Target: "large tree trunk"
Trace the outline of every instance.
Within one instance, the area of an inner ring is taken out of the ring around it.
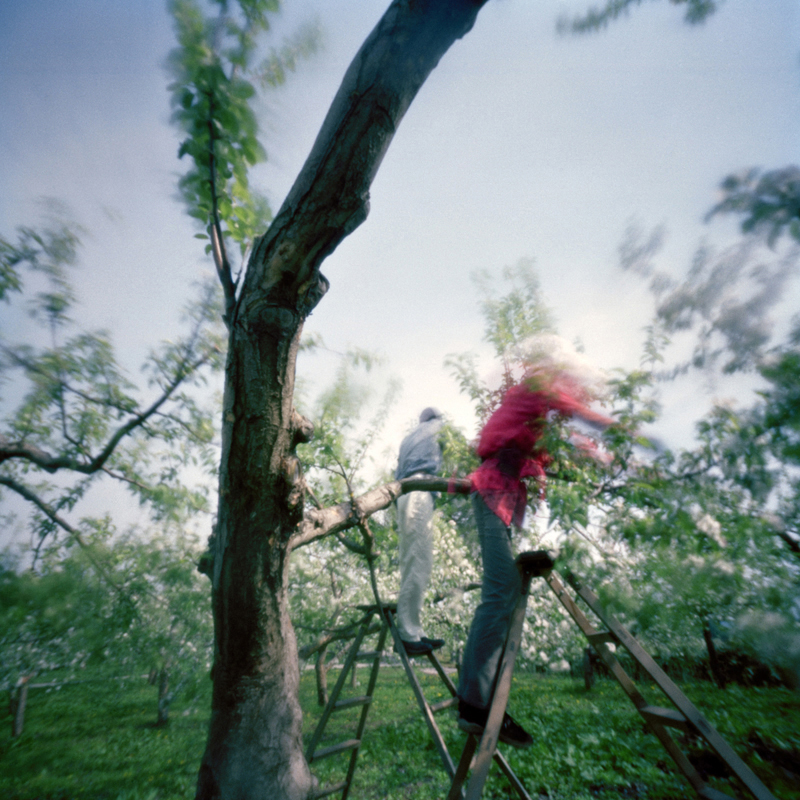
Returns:
[[[231,321],[224,404],[219,510],[215,536],[212,583],[215,642],[212,708],[209,736],[198,780],[198,799],[307,798],[313,781],[303,755],[298,697],[299,669],[295,637],[289,617],[286,567],[293,534],[297,535],[302,519],[302,481],[293,448],[308,432],[292,406],[297,347],[303,321],[329,285],[318,269],[326,256],[367,217],[369,188],[396,128],[420,86],[452,43],[469,31],[484,0],[396,0],[367,39],[348,70],[307,161],[269,231],[255,246]],[[340,510],[317,514],[315,525],[336,517]],[[316,531],[306,525],[303,542],[316,538]]]

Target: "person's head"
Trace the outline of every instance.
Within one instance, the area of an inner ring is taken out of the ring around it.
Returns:
[[[419,422],[422,423],[427,422],[434,419],[438,419],[442,418],[441,412],[437,409],[433,407],[426,407],[420,414],[419,418]]]
[[[566,340],[554,334],[540,334],[528,338],[515,348],[516,359],[522,380],[536,385],[545,390],[561,390],[585,401],[602,397],[607,390],[607,377],[604,372],[590,363],[588,359]]]

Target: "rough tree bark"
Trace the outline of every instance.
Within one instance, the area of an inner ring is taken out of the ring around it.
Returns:
[[[255,245],[231,320],[223,411],[223,445],[220,472],[220,498],[213,553],[212,598],[215,627],[212,716],[197,787],[198,800],[217,798],[307,798],[312,790],[312,779],[302,751],[297,645],[289,616],[286,577],[287,560],[292,547],[352,525],[359,514],[375,510],[409,487],[395,483],[364,496],[353,509],[348,504],[303,515],[302,478],[293,448],[311,434],[306,423],[295,413],[292,405],[297,348],[303,322],[329,286],[319,269],[323,259],[367,217],[369,188],[400,121],[423,82],[452,43],[470,30],[485,0],[396,0],[364,43],[347,72],[306,163],[268,232]]]

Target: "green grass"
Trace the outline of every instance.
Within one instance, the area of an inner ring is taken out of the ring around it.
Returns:
[[[11,720],[5,707],[0,712],[0,796],[12,800],[76,800],[93,798],[113,800],[167,800],[191,798],[205,740],[210,682],[193,707],[176,702],[169,728],[154,729],[156,689],[140,681],[123,684],[105,682],[67,686],[59,691],[31,690],[24,733],[17,741],[10,738]],[[504,750],[512,767],[534,797],[541,793],[552,800],[594,798],[685,798],[692,794],[655,738],[645,733],[642,722],[616,683],[600,680],[588,694],[578,680],[517,674],[512,691],[510,712],[535,735],[534,747],[526,751]],[[431,800],[445,796],[448,784],[437,753],[405,679],[398,669],[382,668],[350,797]],[[719,689],[705,682],[683,687],[688,696],[780,800],[800,797],[800,784],[787,778],[786,769],[800,774],[800,696],[783,689]],[[310,736],[322,711],[316,706],[313,673],[305,673],[301,686],[306,736]],[[358,710],[335,714],[322,746],[352,737]],[[450,711],[436,717],[453,757],[457,762],[464,740]],[[715,760],[687,744],[715,787],[735,797],[744,795],[717,776]],[[313,770],[323,783],[343,777],[348,756],[338,755],[314,765]],[[506,780],[493,769],[483,796],[488,799],[512,797]],[[421,675],[429,702],[446,696],[446,691],[435,676]],[[655,689],[643,688],[649,702],[668,705]],[[360,686],[349,692],[363,694],[368,671],[359,671]],[[332,669],[329,679],[332,687],[338,673]]]
[[[587,693],[581,680],[518,674],[514,679],[509,710],[534,736],[534,747],[524,751],[503,748],[510,765],[532,795],[575,800],[586,798],[683,798],[693,795],[657,740],[649,732],[623,692],[613,681],[600,681]],[[383,669],[373,710],[369,716],[352,795],[359,798],[440,798],[446,795],[448,784],[437,753],[408,686],[399,670]],[[775,757],[800,775],[800,696],[783,689],[741,689],[735,687],[722,691],[705,682],[684,687],[687,695],[780,800],[800,797],[800,784],[789,781]],[[721,766],[693,742],[685,743],[713,786],[735,797],[740,795],[734,785],[713,775]],[[447,712],[436,718],[453,759],[457,762],[465,738]],[[313,766],[322,783],[333,782],[346,768],[346,756],[337,756]],[[504,778],[493,768],[483,798],[515,797]],[[448,695],[435,676],[421,676],[429,703]],[[351,737],[353,729],[334,716],[336,726],[321,746]],[[320,713],[313,710],[313,684],[303,684],[303,705],[315,722]],[[652,704],[670,705],[657,688],[642,689]],[[750,744],[760,741],[763,758]]]
[[[202,702],[203,711],[194,713],[183,704],[175,704],[169,728],[156,728],[156,688],[141,680],[122,683],[117,681],[70,685],[58,691],[30,690],[23,735],[14,741],[10,736],[11,722],[9,715],[0,716],[0,796],[14,800],[65,800],[75,798],[105,798],[125,800],[161,800],[192,797],[208,724],[207,699]]]

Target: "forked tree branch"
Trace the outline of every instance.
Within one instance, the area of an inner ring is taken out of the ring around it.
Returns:
[[[88,461],[83,461],[67,456],[54,456],[40,448],[22,441],[13,441],[0,434],[0,463],[13,458],[18,458],[31,463],[50,473],[65,469],[84,474],[92,474],[102,469],[122,439],[143,425],[159,410],[186,378],[194,372],[210,358],[205,356],[177,373],[158,399],[152,403],[150,407],[135,416],[115,431],[98,455]]]
[[[328,289],[328,281],[318,272],[323,260],[368,217],[370,187],[398,126],[425,79],[454,41],[468,33],[486,0],[395,0],[359,50],[345,75],[304,166],[265,235],[255,242],[234,314],[249,321],[251,312],[257,317],[267,298],[270,306],[299,310],[304,319]]]

